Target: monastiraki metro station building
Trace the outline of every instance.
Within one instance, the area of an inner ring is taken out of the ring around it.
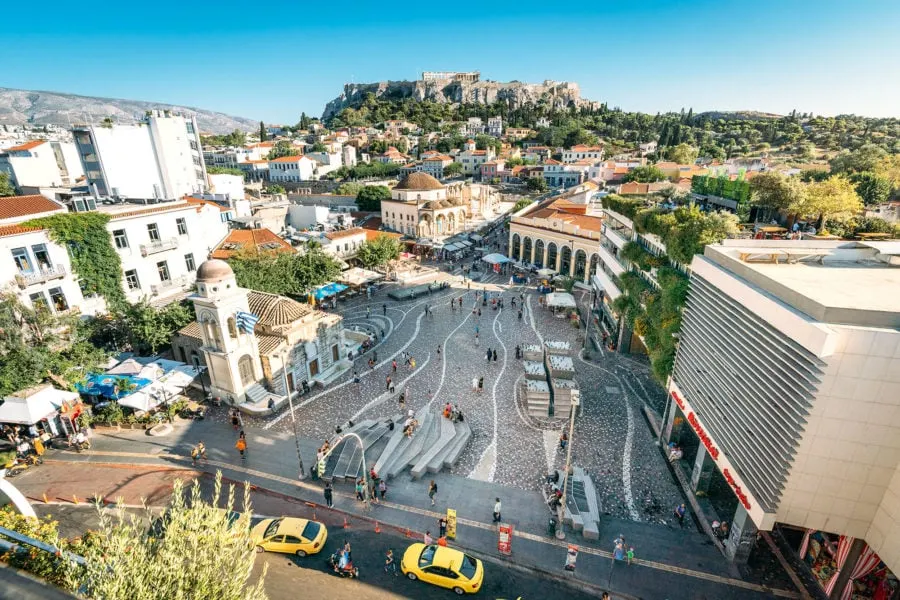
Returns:
[[[900,571],[900,242],[871,242],[728,240],[709,247],[691,263],[691,278],[664,423],[663,438],[684,448],[684,458],[675,466],[684,469],[708,516],[731,523],[725,551],[734,560],[747,560],[758,530],[772,530],[799,556],[830,598],[898,598],[896,572]]]

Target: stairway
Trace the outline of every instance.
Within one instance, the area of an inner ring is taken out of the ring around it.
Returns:
[[[264,401],[271,393],[258,383],[255,383],[246,388],[245,393],[248,401],[252,403],[256,403]]]

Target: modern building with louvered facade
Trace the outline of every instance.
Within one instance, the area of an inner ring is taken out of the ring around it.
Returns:
[[[730,556],[741,560],[749,552],[756,531],[785,527],[798,532],[800,554],[809,553],[811,535],[833,540],[836,562],[842,555],[846,563],[822,570],[824,591],[842,596],[858,557],[875,552],[888,569],[900,570],[900,242],[728,240],[708,247],[692,261],[690,287],[682,324],[665,420],[664,439],[685,448],[683,464],[690,471],[692,488],[713,500],[713,491],[732,500],[709,503],[715,508],[737,507],[733,514],[716,514],[733,525],[725,546]]]

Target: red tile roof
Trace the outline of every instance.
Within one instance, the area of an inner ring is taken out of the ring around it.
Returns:
[[[0,237],[4,237],[9,236],[41,230],[41,228],[33,227],[26,227],[19,225],[8,225],[4,226],[0,226]]]
[[[201,199],[188,196],[184,196],[184,200],[191,204],[198,205],[198,213],[201,206],[206,205],[212,206],[218,209],[222,212],[226,212],[231,210],[230,208],[209,200]]]
[[[366,228],[365,230],[367,239],[367,241],[372,241],[382,236],[398,239],[402,237],[402,234],[384,231],[370,229]]]
[[[260,229],[232,230],[220,244],[213,251],[209,257],[217,259],[228,259],[240,251],[247,250],[254,254],[262,252],[294,252],[294,248],[287,242],[270,230],[265,228]]]
[[[355,227],[347,230],[335,231],[326,233],[325,237],[332,240],[358,235],[365,232],[361,227]]]
[[[63,206],[41,195],[29,195],[25,196],[15,196],[0,198],[0,220],[7,219],[20,218],[55,211],[65,210]]]
[[[46,142],[46,140],[33,140],[23,144],[2,150],[5,152],[10,152],[27,151],[32,149]]]
[[[289,163],[294,162],[298,162],[305,157],[301,155],[295,155],[293,156],[287,156],[281,157],[274,159],[269,160],[268,162]]]

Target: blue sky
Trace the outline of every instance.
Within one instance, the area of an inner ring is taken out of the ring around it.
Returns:
[[[586,2],[495,2],[481,3],[268,1],[179,2],[172,0],[79,3],[51,0],[41,3],[13,2],[4,8],[4,33],[0,51],[0,87],[47,90],[191,105],[274,123],[296,123],[302,110],[318,116],[327,101],[339,94],[344,83],[417,78],[421,70],[481,70],[483,77],[501,81],[569,80],[580,83],[583,96],[630,110],[653,112],[693,107],[694,111],[743,109],[785,113],[793,109],[829,115],[844,113],[900,117],[900,0],[760,0],[750,3],[733,0]]]

